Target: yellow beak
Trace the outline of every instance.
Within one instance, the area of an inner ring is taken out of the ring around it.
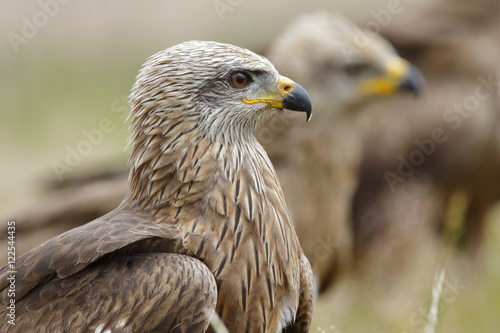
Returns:
[[[260,97],[248,99],[243,99],[243,102],[249,104],[264,102],[275,108],[284,109],[295,111],[305,112],[307,116],[306,121],[309,121],[311,117],[312,107],[311,101],[305,89],[301,86],[288,78],[281,76],[276,87],[276,93],[271,93]]]
[[[383,76],[375,77],[362,80],[358,83],[358,87],[360,95],[390,95],[400,91],[409,91],[418,94],[422,89],[425,84],[425,81],[422,74],[416,67],[405,60],[398,57],[388,62],[385,68],[385,72]]]

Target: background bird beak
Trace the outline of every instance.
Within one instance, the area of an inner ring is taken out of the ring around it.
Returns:
[[[399,90],[405,90],[411,92],[415,95],[418,95],[423,89],[425,85],[425,80],[422,74],[419,69],[415,66],[409,63],[409,70],[403,82],[399,84]]]
[[[361,95],[391,95],[401,91],[409,91],[417,95],[418,95],[425,85],[425,80],[418,68],[403,59],[398,57],[389,62],[386,66],[384,75],[382,76],[361,80],[359,83],[359,90]]]
[[[283,76],[278,81],[278,93],[268,94],[261,97],[249,99],[243,99],[243,102],[247,103],[247,104],[263,102],[267,103],[276,108],[285,109],[295,111],[305,112],[307,116],[307,122],[311,119],[312,109],[312,104],[309,95],[303,87],[291,80]]]

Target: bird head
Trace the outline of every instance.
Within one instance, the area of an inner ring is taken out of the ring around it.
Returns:
[[[280,75],[273,65],[265,58],[245,49],[224,43],[201,41],[190,41],[173,46],[150,57],[144,65],[138,76],[130,97],[132,105],[131,113],[133,130],[131,141],[142,133],[165,133],[172,125],[189,127],[212,139],[225,139],[231,141],[237,140],[241,136],[251,135],[258,124],[274,113],[286,109],[306,112],[308,120],[311,114],[311,102],[305,90],[293,81]]]
[[[363,106],[374,99],[391,95],[404,91],[408,91],[416,94],[421,90],[424,84],[423,77],[417,68],[398,56],[391,44],[375,33],[361,29],[342,17],[325,13],[317,13],[303,17],[291,26],[287,30],[273,45],[268,56],[283,73],[299,80],[310,93],[316,105],[329,105],[330,110],[334,109],[338,112],[355,109],[355,106]]]

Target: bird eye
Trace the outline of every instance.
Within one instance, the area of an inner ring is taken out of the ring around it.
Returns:
[[[363,64],[349,64],[344,67],[344,71],[350,76],[356,76],[360,75],[363,71],[367,69],[368,66]]]
[[[240,72],[238,72],[231,75],[231,82],[234,86],[239,88],[243,87],[247,85],[249,81],[249,79],[248,75],[245,74]]]

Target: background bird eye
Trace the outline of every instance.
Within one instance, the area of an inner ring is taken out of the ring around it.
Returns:
[[[350,76],[357,76],[361,74],[368,68],[368,66],[364,64],[349,64],[344,67],[344,71]]]
[[[239,72],[238,72],[231,75],[231,82],[234,86],[239,87],[243,87],[247,85],[249,81],[249,79],[247,75],[243,73]]]

